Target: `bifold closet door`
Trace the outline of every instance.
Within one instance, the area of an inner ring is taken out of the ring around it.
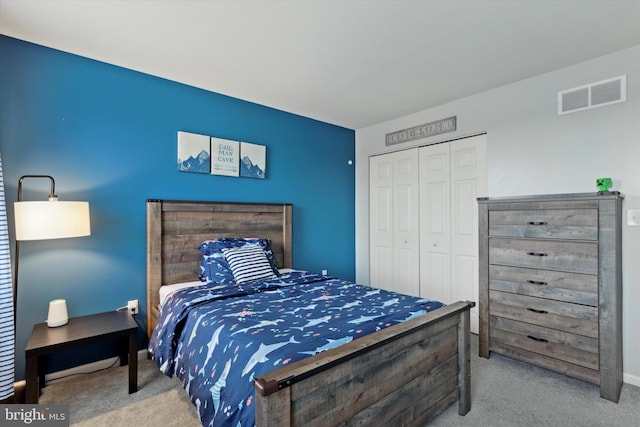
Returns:
[[[419,162],[418,149],[412,149],[370,157],[370,284],[376,287],[412,295],[419,295],[420,272],[419,239]]]
[[[487,193],[486,147],[486,134],[420,148],[420,296],[436,299],[446,303],[462,300],[478,301],[478,215],[476,198]],[[478,333],[478,314],[476,306],[471,312],[471,331]]]
[[[443,143],[420,148],[420,210],[421,222],[420,227],[421,269],[420,292],[422,296],[444,302],[448,304],[453,302],[453,291],[451,283],[451,210],[450,148],[448,143]]]

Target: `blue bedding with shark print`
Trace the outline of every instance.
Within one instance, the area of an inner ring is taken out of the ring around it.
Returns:
[[[282,366],[329,349],[441,307],[442,303],[355,284],[351,282],[305,272],[295,271],[274,278],[241,284],[210,284],[176,291],[165,301],[149,344],[149,350],[161,371],[169,376],[176,375],[194,403],[204,426],[249,427],[255,424],[253,379]]]

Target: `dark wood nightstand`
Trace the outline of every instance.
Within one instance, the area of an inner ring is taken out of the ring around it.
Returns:
[[[59,327],[49,328],[46,323],[36,324],[26,346],[26,404],[37,404],[39,399],[40,391],[45,382],[46,356],[65,350],[80,347],[87,344],[104,341],[117,341],[119,350],[120,366],[129,365],[129,393],[137,392],[137,373],[138,361],[137,357],[138,329],[137,323],[127,311],[114,311],[87,316],[70,318],[68,324]]]

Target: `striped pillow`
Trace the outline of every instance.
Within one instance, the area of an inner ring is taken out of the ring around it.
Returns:
[[[267,257],[263,248],[258,246],[244,246],[244,247],[224,249],[222,251],[231,269],[236,283],[242,283],[254,280],[275,277],[276,276]]]

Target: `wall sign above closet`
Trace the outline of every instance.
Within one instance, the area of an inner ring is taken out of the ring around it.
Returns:
[[[455,131],[457,126],[457,116],[454,116],[409,128],[386,134],[385,141],[386,146],[397,144],[441,134]]]

